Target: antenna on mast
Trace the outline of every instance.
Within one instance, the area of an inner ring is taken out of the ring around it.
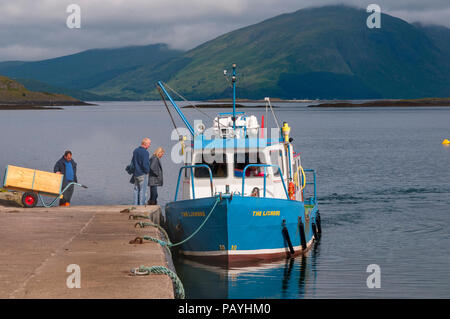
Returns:
[[[232,79],[233,89],[233,118],[232,116],[233,124],[233,128],[235,131],[236,125],[235,126],[236,122],[236,64],[234,64],[232,65],[233,69]]]
[[[232,117],[233,125],[233,130],[237,129],[236,128],[236,79],[237,81],[236,72],[236,64],[233,64],[232,67],[232,74],[231,79],[233,91],[233,113]],[[226,80],[229,81],[227,77],[229,71],[225,70],[224,69],[223,73]]]

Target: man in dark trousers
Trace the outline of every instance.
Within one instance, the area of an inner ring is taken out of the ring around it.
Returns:
[[[134,168],[133,178],[134,182],[134,205],[146,205],[146,195],[148,179],[148,175],[150,170],[149,154],[148,149],[151,144],[151,140],[148,138],[144,138],[142,141],[140,146],[133,151],[132,161]]]
[[[77,183],[77,176],[76,174],[77,170],[77,166],[76,162],[72,158],[72,152],[69,150],[67,150],[62,158],[58,160],[54,167],[54,172],[58,174],[63,174],[64,176],[62,187],[62,191],[69,183],[73,182]],[[64,193],[59,205],[62,206],[70,206],[70,201],[74,191],[74,185],[71,185]]]

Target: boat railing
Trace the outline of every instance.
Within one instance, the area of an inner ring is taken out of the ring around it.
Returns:
[[[191,176],[192,194],[193,199],[195,199],[195,192],[194,177],[195,179],[194,172],[194,168],[207,168],[209,173],[211,190],[211,196],[214,196],[213,185],[213,180],[211,168],[208,165],[204,164],[198,164],[194,165],[190,165],[184,166],[180,168],[178,178],[176,190],[175,197],[174,201],[177,201],[179,186],[182,172],[186,169],[190,169]]]
[[[245,183],[246,169],[250,167],[263,167],[264,169],[264,198],[266,197],[267,179],[267,167],[272,167],[277,168],[281,173],[281,169],[278,165],[270,164],[249,164],[244,168],[243,172],[242,181],[242,196],[244,196]],[[281,177],[282,184],[287,198],[289,201],[290,199],[285,183],[284,179]]]
[[[307,200],[305,200],[305,204],[315,205],[317,203],[316,190],[316,171],[313,169],[304,169],[304,172],[307,173],[312,173],[313,175],[313,182],[306,182],[305,185],[305,190],[308,184],[309,185],[313,185],[313,197],[311,197]],[[303,180],[303,175],[302,178]],[[303,184],[303,181],[302,182]]]

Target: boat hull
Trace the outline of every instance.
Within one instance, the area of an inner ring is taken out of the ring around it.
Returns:
[[[306,249],[310,247],[314,239],[312,225],[317,213],[317,206],[306,206],[301,202],[281,199],[234,196],[223,197],[212,197],[172,202],[166,206],[166,226],[172,242],[176,244],[186,239],[198,230],[196,234],[179,246],[179,253],[186,256],[223,262],[245,262],[266,259],[274,259],[291,255],[286,235],[283,235],[283,227],[287,229],[295,256],[303,251],[300,233],[300,219],[304,226]],[[211,214],[210,213],[217,199],[219,201]]]

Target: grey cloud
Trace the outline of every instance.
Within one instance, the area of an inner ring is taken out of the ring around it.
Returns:
[[[48,58],[69,54],[92,48],[117,47],[127,45],[140,45],[161,42],[167,43],[174,48],[189,49],[206,41],[234,29],[255,23],[280,14],[294,11],[307,7],[342,3],[364,8],[371,3],[379,3],[383,12],[397,16],[410,22],[417,21],[444,25],[450,28],[450,0],[374,0],[370,1],[352,0],[180,0],[43,0],[15,0],[0,3],[0,60],[32,60]],[[66,8],[71,2],[80,5],[82,17],[82,28],[78,30],[66,28]]]

